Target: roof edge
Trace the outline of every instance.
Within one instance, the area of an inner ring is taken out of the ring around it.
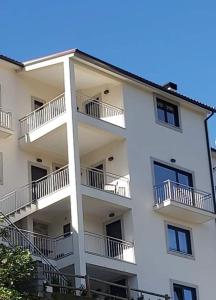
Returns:
[[[83,58],[83,59],[88,61],[94,63],[111,71],[113,71],[113,70],[119,74],[122,75],[126,76],[138,81],[143,84],[145,84],[157,89],[166,93],[174,96],[180,98],[185,101],[200,107],[211,112],[216,113],[216,108],[200,102],[200,101],[191,98],[174,91],[168,90],[164,87],[160,85],[148,80],[141,77],[116,66],[113,65],[95,57],[84,52],[78,49],[75,49],[75,57]]]
[[[0,55],[0,60],[3,60],[7,62],[11,63],[20,67],[24,67],[24,64],[23,63],[16,60],[10,58],[4,55]]]

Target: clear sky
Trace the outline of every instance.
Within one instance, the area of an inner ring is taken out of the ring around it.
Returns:
[[[160,84],[172,81],[177,83],[179,92],[216,107],[215,80],[216,82],[216,0],[210,0],[110,0],[21,0],[0,0],[0,53],[21,61],[72,48],[77,48],[95,56]],[[216,138],[216,115],[209,124],[210,129],[211,142],[213,146]]]

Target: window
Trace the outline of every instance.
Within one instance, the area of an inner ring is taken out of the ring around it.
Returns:
[[[163,122],[176,127],[180,127],[179,120],[178,106],[174,104],[167,102],[158,98],[156,99],[157,107],[157,117],[159,121]]]
[[[164,182],[168,180],[187,186],[193,187],[193,185],[192,174],[175,168],[156,162],[154,162],[154,169],[155,181],[155,185],[160,185]]]
[[[186,286],[177,284],[173,284],[174,294],[174,300],[197,300],[197,296],[196,289],[191,287]]]
[[[182,254],[188,255],[192,255],[191,238],[190,230],[189,230],[182,228],[176,227],[172,225],[167,225],[168,245],[168,250],[171,251],[178,252]]]

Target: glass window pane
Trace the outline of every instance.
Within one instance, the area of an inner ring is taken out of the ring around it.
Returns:
[[[155,184],[158,185],[162,184],[164,181],[169,180],[176,181],[176,173],[175,171],[159,165],[155,164],[154,167],[155,180]]]
[[[178,173],[178,183],[188,186],[189,186],[193,185],[191,183],[192,179],[191,178],[191,174],[186,174]]]
[[[174,113],[170,112],[167,112],[167,122],[170,124],[175,126],[176,124],[175,116]]]
[[[186,233],[184,232],[179,231],[178,233],[179,245],[179,249],[181,252],[188,253],[188,249],[187,240]]]
[[[177,247],[176,234],[174,229],[168,228],[168,238],[169,250],[172,250],[177,251]]]
[[[165,121],[165,111],[162,109],[158,108],[157,111],[158,116],[158,120],[163,121]]]
[[[184,289],[184,300],[193,300],[193,296],[192,291],[191,289]]]
[[[184,300],[183,297],[183,292],[182,288],[174,285],[174,300]]]

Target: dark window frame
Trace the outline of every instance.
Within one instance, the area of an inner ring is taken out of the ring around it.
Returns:
[[[193,176],[192,172],[181,170],[183,169],[173,167],[163,163],[161,163],[157,161],[153,161],[154,171],[154,178],[156,177],[155,174],[155,166],[157,166],[174,171],[175,172],[175,176],[176,178],[175,182],[181,184],[179,181],[179,175],[184,175],[188,177],[189,179],[190,185],[188,186],[193,187],[194,187]],[[156,185],[157,185],[156,181],[155,184]]]
[[[156,109],[157,119],[158,121],[178,129],[180,128],[180,123],[179,108],[178,104],[175,104],[165,100],[159,97],[156,97]],[[174,124],[170,121],[169,120],[169,114],[170,112],[173,116]],[[163,120],[159,115],[159,108],[162,112],[163,111],[164,116]]]
[[[190,229],[188,229],[176,226],[171,224],[167,224],[167,243],[168,251],[171,252],[178,253],[184,255],[193,256],[192,239],[191,233]],[[186,242],[188,250],[188,252],[181,251],[179,233],[184,233],[186,238]],[[170,247],[169,238],[169,229],[174,231],[175,232],[176,248],[177,249],[173,249]]]
[[[192,299],[193,300],[198,300],[197,293],[197,288],[195,287],[187,286],[183,284],[173,283],[173,287],[174,299],[175,300],[175,289],[179,289],[177,290],[181,291],[181,295],[178,296],[182,297],[178,299],[181,300],[188,300],[186,299],[185,299],[184,294],[184,290],[186,290],[191,291]]]

